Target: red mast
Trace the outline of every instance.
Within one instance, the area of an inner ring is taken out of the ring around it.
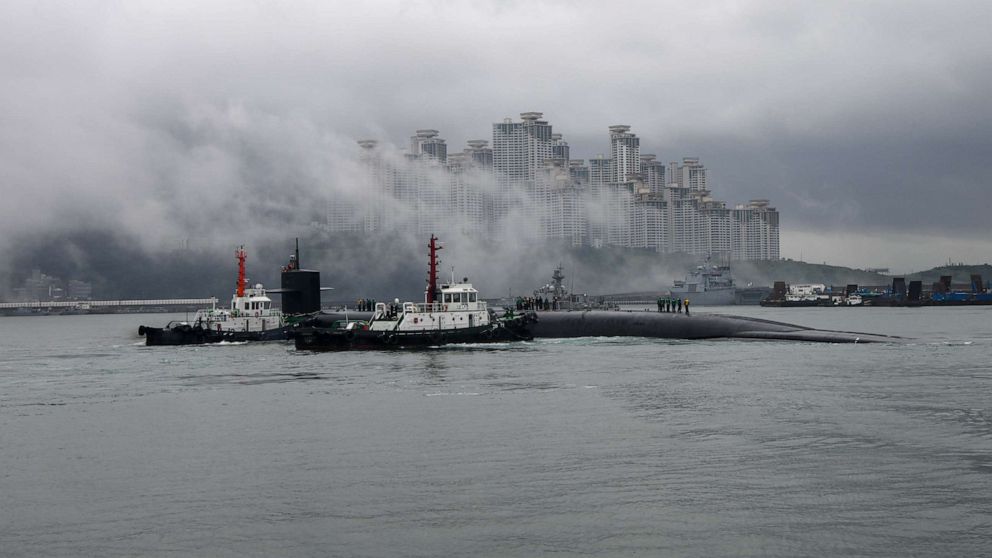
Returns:
[[[438,290],[437,275],[437,265],[439,261],[437,258],[437,251],[443,248],[437,245],[437,238],[432,234],[430,239],[429,250],[430,248],[429,263],[428,288],[426,294],[426,303],[432,303],[436,302],[436,294]]]
[[[246,252],[243,245],[237,249],[235,253],[239,263],[237,284],[236,289],[236,297],[244,297],[244,289],[247,282],[245,275],[245,270]]]

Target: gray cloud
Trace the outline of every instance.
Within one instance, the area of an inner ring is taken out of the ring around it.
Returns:
[[[952,9],[930,2],[719,2],[687,6],[674,2],[492,2],[488,3],[378,2],[37,3],[6,1],[0,9],[0,244],[26,233],[100,225],[137,236],[148,249],[204,234],[227,244],[279,232],[288,217],[301,221],[337,190],[357,185],[354,139],[372,136],[401,146],[415,128],[438,128],[453,147],[491,133],[491,123],[526,110],[541,110],[573,146],[573,156],[585,157],[606,151],[608,125],[628,122],[642,138],[642,149],[666,160],[699,155],[711,170],[714,194],[733,203],[768,197],[783,212],[785,256],[790,232],[803,233],[805,255],[845,256],[816,241],[818,234],[862,232],[876,254],[901,233],[944,235],[971,257],[988,259],[990,108],[992,38],[985,28],[992,9],[986,2],[956,2]],[[878,264],[918,266],[944,260],[937,242],[930,251]],[[862,264],[854,252],[844,264]]]

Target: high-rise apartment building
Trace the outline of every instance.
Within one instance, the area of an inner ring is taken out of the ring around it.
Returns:
[[[627,182],[629,176],[640,172],[641,159],[640,154],[640,140],[636,135],[630,132],[630,125],[615,125],[609,127],[611,151],[611,158],[613,162],[610,182],[617,183]]]
[[[489,140],[469,140],[467,143],[468,147],[463,151],[470,159],[473,165],[477,168],[485,170],[491,173],[493,169],[494,161],[494,152],[492,148],[488,147]]]
[[[731,258],[735,260],[762,260],[779,259],[779,215],[775,208],[770,207],[768,200],[751,200],[748,204],[736,206],[732,211],[731,236]]]
[[[558,133],[553,133],[551,136],[551,143],[552,151],[551,158],[565,161],[567,165],[570,158],[570,151],[568,142],[562,139],[562,134]]]
[[[585,207],[583,203],[583,191],[581,185],[572,178],[570,167],[564,159],[553,158],[546,161],[545,168],[537,180],[535,201],[540,208],[538,212],[542,237],[547,240],[563,240],[574,246],[582,246],[586,244],[587,225]]]
[[[493,222],[501,222],[513,210],[522,208],[527,210],[532,207],[528,198],[534,194],[535,179],[545,160],[551,158],[551,126],[541,119],[542,113],[536,112],[521,113],[522,122],[514,122],[508,117],[501,123],[493,123],[493,169],[497,186],[496,194],[493,205]]]
[[[657,252],[668,252],[668,245],[667,206],[662,194],[650,192],[648,188],[641,188],[635,196],[633,204],[633,214],[632,247],[653,250]]]
[[[652,154],[641,155],[640,171],[643,177],[644,181],[651,193],[658,194],[662,194],[666,184],[665,179],[666,173],[664,164],[657,160],[656,156]]]
[[[373,232],[381,228],[381,208],[384,201],[392,196],[391,187],[387,184],[389,171],[383,159],[376,140],[366,139],[357,142],[360,147],[359,162],[364,175],[348,189],[344,189],[335,196],[327,200],[325,210],[327,225],[332,231],[349,232]]]
[[[676,162],[669,163],[669,181],[687,189],[696,191],[707,189],[706,172],[705,168],[701,163],[698,157],[684,157],[681,165]]]
[[[521,114],[521,122],[514,122],[508,117],[501,123],[493,123],[493,140],[494,170],[500,183],[505,184],[523,183],[533,181],[544,166],[545,160],[553,158],[552,139],[552,126],[542,119],[542,112],[526,112]]]
[[[700,203],[700,231],[701,243],[698,247],[701,254],[712,256],[722,263],[731,259],[731,241],[732,227],[731,210],[726,207],[726,203],[722,201],[716,201],[704,196]]]
[[[460,153],[451,154],[448,158],[449,185],[448,216],[441,221],[456,232],[469,237],[484,238],[490,231],[490,225],[486,212],[485,182],[491,179],[491,163],[487,169],[484,160],[480,162],[472,156],[479,153],[469,148]],[[436,231],[440,232],[445,229],[439,227]]]
[[[412,136],[410,142],[410,153],[415,156],[419,157],[423,160],[439,164],[444,164],[447,159],[447,148],[445,140],[438,137],[439,133],[437,130],[429,129],[416,130],[416,135]]]

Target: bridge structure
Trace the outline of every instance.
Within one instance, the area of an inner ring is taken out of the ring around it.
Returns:
[[[96,308],[166,306],[197,306],[214,305],[219,301],[215,296],[210,298],[182,299],[146,299],[124,300],[88,300],[66,301],[34,301],[12,302],[0,302],[0,310],[37,309],[70,309],[87,310]]]

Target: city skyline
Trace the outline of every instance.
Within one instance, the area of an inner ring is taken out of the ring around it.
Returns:
[[[697,156],[663,164],[655,154],[641,153],[640,139],[628,124],[609,126],[610,156],[598,155],[589,159],[572,158],[567,140],[540,111],[521,112],[519,122],[509,118],[493,123],[491,140],[469,139],[460,153],[435,129],[417,129],[402,153],[380,149],[378,139],[358,139],[364,181],[351,196],[331,196],[327,201],[327,230],[332,233],[355,232],[371,234],[400,230],[461,235],[502,240],[512,231],[518,242],[562,241],[573,246],[643,248],[663,254],[684,253],[728,263],[737,260],[774,260],[779,258],[779,215],[766,198],[730,204],[714,197],[708,183],[706,169]]]

